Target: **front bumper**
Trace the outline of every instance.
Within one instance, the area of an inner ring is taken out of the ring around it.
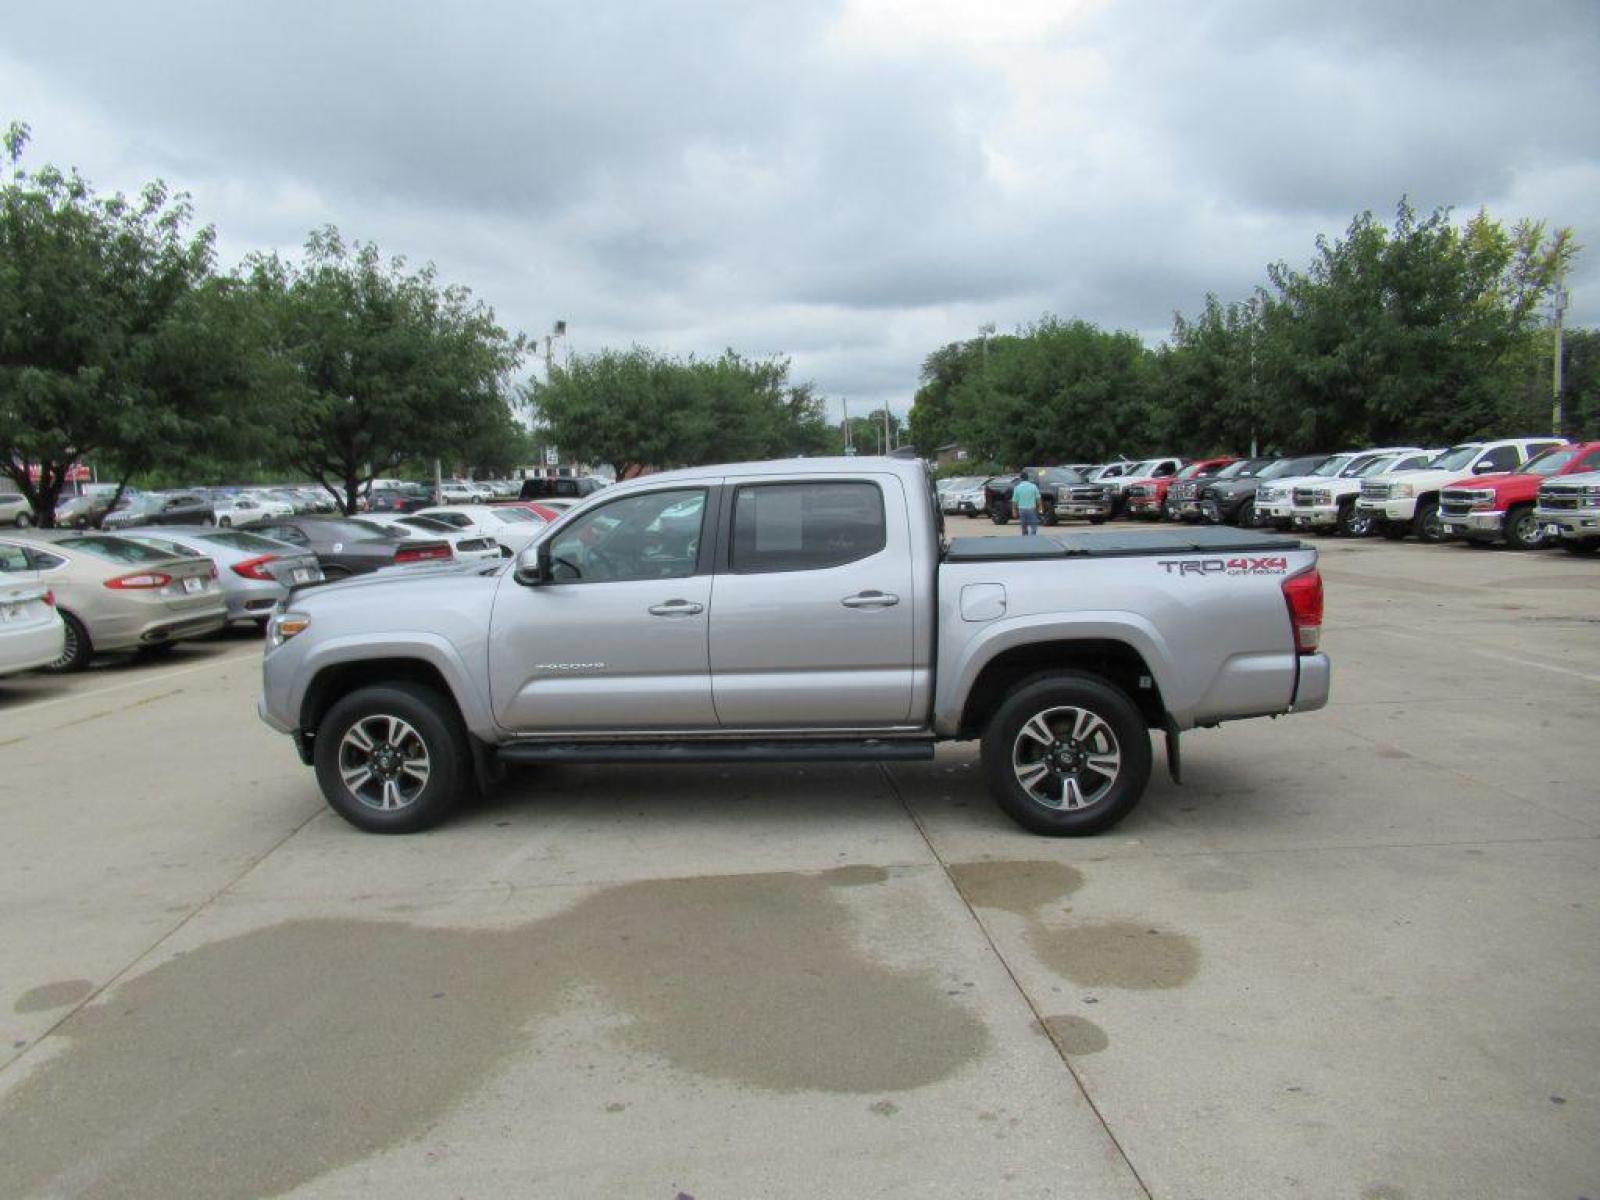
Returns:
[[[1363,498],[1357,500],[1357,510],[1375,520],[1394,522],[1410,522],[1415,518],[1416,498],[1394,499],[1382,501]]]
[[[1470,511],[1464,514],[1440,514],[1441,524],[1446,531],[1454,536],[1469,537],[1500,536],[1503,531],[1505,515],[1504,511]]]
[[[1291,509],[1291,518],[1295,528],[1324,528],[1337,526],[1339,518],[1339,509],[1336,504],[1326,506],[1296,506]]]
[[[1535,517],[1543,525],[1556,528],[1561,538],[1575,540],[1589,540],[1600,538],[1600,507],[1581,509],[1565,509],[1554,510],[1540,506],[1535,508]]]
[[[1284,499],[1270,502],[1265,504],[1258,502],[1256,508],[1257,513],[1265,519],[1289,522],[1296,514],[1291,500]]]
[[[1108,516],[1113,506],[1107,501],[1093,502],[1057,502],[1053,510],[1056,516],[1063,517],[1080,516],[1084,517],[1095,516]]]

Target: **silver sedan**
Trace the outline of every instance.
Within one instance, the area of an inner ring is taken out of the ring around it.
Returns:
[[[288,596],[290,587],[323,582],[324,574],[315,555],[302,548],[243,530],[202,527],[160,527],[125,531],[121,536],[181,557],[205,557],[215,562],[229,622],[254,621],[263,626],[277,603]]]

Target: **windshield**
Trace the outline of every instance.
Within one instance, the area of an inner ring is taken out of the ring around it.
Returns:
[[[1334,456],[1323,463],[1310,473],[1310,477],[1323,478],[1338,477],[1354,460],[1352,456]]]
[[[1399,461],[1399,456],[1380,456],[1361,466],[1353,474],[1359,477],[1373,476],[1382,474]]]
[[[84,551],[106,560],[119,563],[140,564],[168,561],[176,555],[127,538],[104,536],[87,536],[62,539],[56,543],[60,547]]]
[[[400,519],[399,523],[432,533],[457,533],[456,527],[431,517],[419,516],[408,516]]]
[[[1468,465],[1483,448],[1478,445],[1463,445],[1451,449],[1444,454],[1431,465],[1431,469],[1444,471],[1461,469]]]
[[[1074,484],[1084,482],[1084,478],[1078,472],[1063,468],[1042,469],[1038,474],[1038,482],[1052,484]]]
[[[1563,446],[1546,451],[1532,459],[1520,469],[1520,473],[1541,476],[1549,476],[1557,473],[1569,464],[1579,455],[1584,447],[1578,446]]]

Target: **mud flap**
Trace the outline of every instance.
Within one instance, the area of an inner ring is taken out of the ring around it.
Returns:
[[[1173,723],[1169,721],[1165,730],[1167,754],[1167,764],[1170,777],[1175,784],[1181,785],[1181,761],[1180,732]]]

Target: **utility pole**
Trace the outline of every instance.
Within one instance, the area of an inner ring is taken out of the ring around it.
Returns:
[[[1552,434],[1558,437],[1563,436],[1563,406],[1562,401],[1563,379],[1563,349],[1564,317],[1569,297],[1564,285],[1564,269],[1558,268],[1555,286],[1554,303],[1553,399],[1552,420]]]
[[[848,402],[847,398],[841,398],[843,416],[844,452],[847,456],[853,453],[852,432],[848,410]]]
[[[886,402],[883,409],[883,415],[885,454],[892,452],[894,448],[892,438],[890,423],[890,413]]]

